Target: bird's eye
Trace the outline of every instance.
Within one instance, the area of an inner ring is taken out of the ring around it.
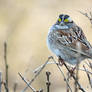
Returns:
[[[69,20],[68,19],[64,19],[64,22],[69,22]]]
[[[60,23],[62,21],[60,17],[58,20]]]

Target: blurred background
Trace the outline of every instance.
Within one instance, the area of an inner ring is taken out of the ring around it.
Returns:
[[[18,83],[17,92],[20,92],[26,85],[21,79],[18,74],[18,72],[22,73],[23,77],[24,75],[26,79],[30,80],[33,76],[33,70],[39,66],[43,64],[44,64],[48,57],[49,56],[53,55],[54,56],[48,49],[47,47],[46,40],[49,28],[56,22],[58,15],[64,13],[70,15],[77,25],[78,25],[83,29],[85,34],[92,45],[92,26],[87,18],[78,12],[78,11],[87,12],[92,11],[92,0],[0,0],[0,71],[2,72],[3,76],[3,81],[4,79],[4,74],[5,70],[4,63],[4,57],[3,59],[4,53],[4,42],[6,41],[8,46],[7,49],[8,49],[7,53],[7,57],[9,68],[9,84],[10,92],[13,92],[13,89],[14,83]],[[64,92],[66,92],[65,87],[66,89],[66,85],[63,79],[63,77],[58,70],[59,69],[55,66],[57,65],[48,65],[39,76],[33,83],[32,86],[37,89],[43,88],[45,91],[43,92],[46,92],[46,84],[45,86],[46,81],[46,77],[45,73],[48,69],[51,73],[51,92],[61,92],[61,90]],[[81,82],[83,86],[87,91],[88,92],[92,92],[88,89],[90,88],[88,85],[88,81],[86,78],[86,74],[82,72],[81,72],[79,77]],[[26,92],[32,91],[29,89]],[[65,71],[65,68],[63,68],[63,71]],[[72,83],[73,85],[73,80]]]

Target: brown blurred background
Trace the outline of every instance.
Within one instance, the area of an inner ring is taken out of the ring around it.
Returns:
[[[55,23],[57,19],[58,15],[62,13],[69,14],[76,23],[77,24],[84,30],[85,35],[86,35],[88,40],[92,43],[92,26],[87,18],[78,12],[79,10],[85,12],[87,12],[92,11],[92,0],[0,0],[0,71],[2,71],[3,75],[3,80],[4,78],[4,71],[5,71],[3,55],[4,55],[3,50],[4,50],[3,45],[4,41],[7,41],[8,49],[7,56],[9,68],[9,85],[11,92],[13,91],[13,86],[16,81],[18,84],[17,92],[19,92],[25,87],[25,83],[22,81],[18,75],[18,72],[22,73],[25,78],[30,80],[32,78],[33,74],[33,70],[39,66],[39,65],[44,64],[48,57],[49,56],[53,55],[48,49],[46,43],[46,39],[48,31],[51,25]],[[45,88],[47,86],[45,85],[46,79],[45,73],[47,69],[48,70],[52,73],[51,78],[51,83],[52,81],[51,88],[51,92],[61,92],[61,90],[65,91],[66,84],[65,83],[62,76],[55,65],[48,65],[36,80],[32,85],[37,89],[43,88],[46,92]],[[88,85],[88,81],[86,76],[85,73],[81,72],[80,77],[81,82],[85,89],[89,91]],[[31,92],[29,88],[26,92],[30,91]]]

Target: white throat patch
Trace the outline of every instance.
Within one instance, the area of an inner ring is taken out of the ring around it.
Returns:
[[[54,26],[58,29],[69,29],[69,27],[65,25],[64,26],[56,25]]]

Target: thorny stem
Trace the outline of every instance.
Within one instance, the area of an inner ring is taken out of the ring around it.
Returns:
[[[9,92],[8,85],[8,70],[7,57],[7,43],[5,41],[4,46],[4,55],[5,67],[5,82],[6,80],[5,84],[6,88],[5,86],[6,89],[6,92]]]

